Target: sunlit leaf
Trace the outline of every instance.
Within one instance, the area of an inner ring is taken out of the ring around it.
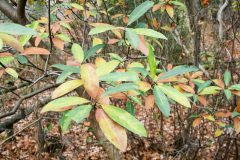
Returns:
[[[0,40],[1,38],[4,43],[5,44],[6,44],[12,47],[18,51],[21,52],[24,50],[21,44],[17,39],[12,36],[2,33],[0,33]]]
[[[76,123],[80,123],[82,120],[88,116],[92,108],[92,106],[90,105],[81,105],[83,106],[79,106],[67,112],[65,116],[72,118],[70,119],[72,120],[76,122]]]
[[[151,37],[163,39],[167,40],[167,39],[162,33],[155,31],[151,29],[143,28],[135,28],[137,29],[133,29],[133,31],[140,35],[142,35]]]
[[[220,90],[223,90],[219,87],[215,86],[210,86],[205,88],[198,94],[201,95],[213,95],[217,93],[219,93]]]
[[[83,85],[83,81],[81,80],[71,80],[69,81],[64,83],[55,89],[52,93],[52,99],[54,99],[66,94],[72,91],[82,85]]]
[[[18,74],[14,69],[10,68],[6,68],[5,71],[7,73],[13,77],[16,78],[18,78]]]
[[[149,52],[147,59],[148,57],[148,62],[150,69],[151,77],[153,80],[156,76],[156,61],[154,53],[153,48],[150,44],[148,48]]]
[[[174,88],[170,86],[164,85],[158,85],[158,86],[162,92],[168,96],[168,97],[182,105],[188,108],[191,108],[191,105],[189,101],[185,96],[185,95],[180,92]]]
[[[107,62],[103,64],[96,69],[96,72],[99,77],[102,76],[103,76],[110,73],[116,69],[116,68],[119,64],[120,62],[117,60],[114,60]]]
[[[84,52],[82,48],[79,44],[74,43],[72,46],[71,51],[76,61],[80,62],[81,64],[83,62],[84,58]]]
[[[120,150],[122,151],[126,151],[127,145],[127,136],[126,131],[124,128],[113,121],[106,115],[102,109],[97,109],[95,114],[97,122],[99,123],[99,125],[105,136],[112,144]]]
[[[232,90],[236,90],[240,91],[240,84],[235,84],[233,85],[232,85],[227,89]]]
[[[126,111],[120,108],[110,105],[107,106],[103,105],[102,107],[109,117],[116,122],[122,126],[126,128],[132,132],[141,136],[147,137],[147,133],[145,129],[143,124],[140,122],[133,116]]]
[[[105,24],[105,25],[96,26],[95,28],[91,29],[88,35],[93,35],[105,32],[110,30],[117,29],[116,27],[109,24]]]
[[[102,76],[99,78],[101,82],[102,81],[137,81],[139,80],[138,75],[134,72],[112,72],[114,73],[110,73],[106,75]]]
[[[70,106],[78,105],[88,103],[89,101],[83,98],[79,97],[61,97],[63,98],[59,98],[54,100],[50,102],[46,105],[45,105],[41,111],[41,113],[47,112],[50,111],[59,111],[59,109]]]
[[[99,86],[99,80],[97,75],[96,70],[92,65],[93,64],[88,63],[86,64],[81,65],[81,79],[83,80],[84,86],[84,87],[89,95],[93,98],[97,98],[98,94],[98,92],[95,92],[98,90]]]
[[[173,18],[174,14],[174,10],[172,5],[166,5],[165,8],[168,15],[172,18]]]

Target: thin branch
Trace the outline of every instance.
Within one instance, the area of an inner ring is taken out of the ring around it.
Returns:
[[[10,112],[2,114],[1,116],[0,114],[0,119],[5,118],[5,117],[13,115],[18,109],[23,101],[34,96],[47,90],[58,86],[60,84],[53,84],[55,85],[48,86],[40,89],[31,93],[26,95],[19,99],[14,107]]]
[[[229,1],[227,0],[225,0],[224,4],[221,6],[219,10],[217,15],[217,19],[219,23],[219,37],[222,42],[223,39],[223,28],[224,24],[222,19],[223,17],[223,13],[224,9],[228,6]]]

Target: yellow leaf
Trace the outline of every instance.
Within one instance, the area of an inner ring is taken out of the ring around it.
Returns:
[[[223,134],[223,130],[217,129],[215,132],[214,136],[217,137],[221,136]]]
[[[125,150],[126,152],[127,144],[127,136],[126,131],[123,127],[119,125],[108,117],[102,109],[97,109],[95,115],[100,127],[103,132],[103,133],[108,140],[116,147],[120,150],[124,152]]]
[[[22,51],[24,50],[21,44],[17,39],[12,36],[2,33],[0,33],[0,37],[4,43],[12,47],[18,51],[20,52],[24,52]]]
[[[114,60],[107,62],[103,64],[96,69],[96,72],[98,77],[103,76],[109,73],[110,73],[116,69],[116,68],[119,64],[120,62],[117,60]]]
[[[174,14],[174,10],[172,5],[166,5],[165,7],[166,11],[171,18],[173,18]]]
[[[53,93],[52,94],[52,99],[54,99],[66,94],[72,91],[82,85],[83,85],[83,81],[81,80],[71,80],[69,81],[64,83],[55,89]]]

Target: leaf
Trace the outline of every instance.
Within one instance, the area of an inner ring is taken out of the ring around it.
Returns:
[[[102,109],[97,109],[95,114],[97,122],[99,123],[99,125],[105,136],[115,147],[124,152],[127,148],[127,137],[126,130],[122,127],[113,121],[106,115]]]
[[[154,4],[155,3],[150,1],[146,1],[144,2],[134,9],[130,15],[129,14],[128,25],[129,25],[131,24],[139,18],[149,10]]]
[[[224,91],[225,97],[226,95],[227,100],[230,100],[232,96],[232,94],[230,90],[226,89]]]
[[[66,42],[71,42],[71,39],[68,35],[64,34],[60,34],[56,35],[56,37]]]
[[[194,94],[195,92],[193,88],[185,84],[179,84],[179,87],[182,87],[180,88],[187,92]]]
[[[139,81],[135,83],[139,86],[138,89],[143,92],[146,92],[151,89],[151,85],[147,82],[143,81]]]
[[[103,76],[110,73],[111,72],[115,70],[113,69],[117,69],[116,68],[119,64],[120,62],[117,60],[113,60],[109,62],[107,62],[105,63],[100,66],[96,69],[97,76]]]
[[[201,123],[201,118],[196,118],[193,122],[192,126],[195,127],[199,126]]]
[[[76,61],[80,62],[81,64],[83,62],[84,58],[84,52],[82,48],[79,44],[74,43],[72,46],[71,51]]]
[[[0,33],[0,40],[1,38],[3,42],[8,45],[12,47],[18,51],[21,52],[24,50],[20,42],[15,38],[9,35],[2,33]]]
[[[214,79],[213,81],[215,84],[223,89],[224,89],[224,82],[220,79]]]
[[[153,81],[156,76],[156,61],[155,56],[153,50],[153,48],[150,44],[148,47],[149,53],[147,57],[149,66],[150,67],[151,79],[152,77]]]
[[[233,85],[232,85],[227,89],[232,90],[236,90],[240,91],[240,84],[235,84]]]
[[[82,105],[84,106],[79,106],[67,112],[65,116],[69,117],[69,119],[70,117],[72,121],[73,120],[77,123],[79,123],[85,118],[88,116],[92,108],[92,106],[90,105]]]
[[[83,7],[83,6],[80,5],[76,3],[70,3],[70,6],[74,8],[75,8],[80,11],[85,9]]]
[[[135,114],[135,109],[131,101],[127,101],[126,104],[126,111],[132,115],[133,117]]]
[[[25,49],[23,53],[20,55],[49,55],[50,53],[47,49],[35,47],[32,47]]]
[[[13,35],[37,35],[37,32],[33,29],[17,24],[13,23],[1,23],[0,26],[0,33],[3,33]]]
[[[173,18],[174,14],[174,10],[172,5],[166,5],[165,8],[168,15],[172,18]]]
[[[137,90],[138,87],[139,86],[133,83],[124,83],[122,84],[121,84],[115,87],[109,87],[106,91],[102,96],[102,97],[112,94],[121,92],[125,92],[131,90]]]
[[[41,113],[47,112],[50,111],[57,111],[62,108],[70,106],[78,105],[90,102],[88,100],[80,97],[76,97],[72,96],[73,97],[64,97],[56,99],[50,102],[46,105],[45,105],[41,111]]]
[[[219,87],[215,86],[210,86],[205,88],[198,94],[201,95],[213,95],[217,93],[221,90],[223,90]]]
[[[114,73],[110,73],[106,75],[102,76],[99,78],[101,82],[102,81],[139,81],[138,75],[134,72],[112,72]]]
[[[126,37],[129,42],[132,46],[132,47],[136,49],[140,42],[138,35],[137,36],[136,32],[129,28],[124,29],[126,30]]]
[[[110,118],[122,126],[126,128],[132,132],[141,136],[147,137],[147,133],[145,129],[143,124],[140,122],[133,116],[124,110],[114,106],[110,105],[107,106],[103,105],[102,106],[103,110],[105,111]]]
[[[18,74],[14,69],[10,68],[6,68],[5,71],[7,73],[13,77],[16,78],[18,78]]]
[[[85,53],[84,57],[84,61],[85,61],[91,57],[91,56],[95,55],[98,50],[103,48],[105,45],[104,44],[100,44],[98,45],[97,45],[91,48],[87,51]]]
[[[149,50],[148,52],[148,46],[144,38],[144,36],[139,35],[139,39],[140,41],[138,47],[137,45],[137,50],[141,51],[144,55],[148,55]]]
[[[218,137],[222,135],[224,131],[219,129],[217,129],[214,134],[214,137]]]
[[[160,78],[160,80],[163,79],[170,77],[175,76],[182,74],[185,74],[190,72],[194,72],[198,71],[198,68],[194,66],[189,66],[191,67],[184,65],[182,66],[174,67],[173,69],[163,74]]]
[[[191,107],[189,100],[185,97],[185,95],[181,93],[177,90],[174,88],[170,86],[164,85],[159,85],[158,87],[160,88],[162,92],[168,96],[168,97],[182,105],[188,108],[192,108]]]
[[[66,94],[72,91],[82,85],[83,85],[83,81],[81,80],[71,80],[69,81],[64,83],[55,89],[52,94],[52,99],[54,99]]]
[[[231,72],[228,70],[227,69],[224,73],[224,82],[226,86],[229,86],[231,79]]]
[[[79,74],[80,72],[80,67],[78,66],[70,66],[62,64],[55,64],[50,67],[53,67],[59,69],[63,71],[65,71]]]
[[[154,104],[155,100],[154,95],[150,95],[146,97],[145,100],[145,107],[149,110],[153,108],[154,106]]]
[[[20,64],[28,64],[28,60],[25,56],[18,54],[15,56],[17,60],[18,60]]]
[[[159,109],[163,114],[164,116],[169,117],[170,113],[170,105],[167,98],[164,94],[159,88],[158,86],[155,86],[153,91],[154,95],[154,98],[157,105]]]
[[[167,40],[167,39],[162,33],[155,31],[151,29],[143,28],[137,28],[132,30],[135,31],[138,35],[142,35],[151,37],[163,39]]]
[[[0,50],[2,50],[3,46],[3,41],[0,37]]]
[[[106,24],[104,25],[96,26],[95,28],[91,29],[88,35],[93,35],[105,32],[111,30],[118,29],[116,27],[108,24]]]
[[[65,45],[64,41],[60,40],[62,39],[57,38],[53,38],[52,40],[55,47],[61,50],[64,50],[64,43]]]
[[[99,81],[95,68],[89,63],[81,65],[81,77],[83,81],[85,90],[86,90],[89,95],[90,96],[95,99],[96,98],[98,97],[98,92],[95,92],[98,90],[99,86]]]
[[[60,119],[59,122],[59,124],[61,128],[62,132],[66,132],[68,129],[69,131],[69,129],[71,122],[71,118],[66,116],[66,113],[68,112],[64,112],[64,113]]]

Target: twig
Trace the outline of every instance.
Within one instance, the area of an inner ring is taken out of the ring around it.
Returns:
[[[224,4],[221,6],[217,14],[217,19],[219,23],[219,37],[221,42],[223,39],[223,26],[224,24],[222,19],[223,17],[223,12],[224,10],[227,6],[229,2],[228,0],[225,0]]]

